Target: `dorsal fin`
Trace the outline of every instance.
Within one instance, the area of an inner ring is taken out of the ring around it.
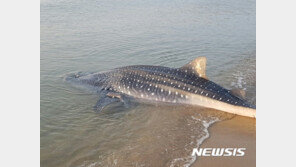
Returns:
[[[245,99],[246,93],[245,91],[241,89],[236,88],[231,90],[230,91],[231,94],[241,98],[244,99]]]
[[[185,70],[186,70],[195,74],[199,76],[200,77],[207,79],[206,72],[206,64],[207,60],[206,57],[199,57],[197,58],[185,65],[180,68],[180,69]]]

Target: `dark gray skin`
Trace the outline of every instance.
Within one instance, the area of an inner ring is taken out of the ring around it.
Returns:
[[[203,68],[203,63],[205,69],[205,58],[197,58],[197,59],[180,68],[173,68],[158,66],[154,66],[140,65],[117,68],[106,72],[102,72],[85,75],[81,75],[77,74],[69,77],[66,80],[73,82],[77,84],[90,86],[103,94],[96,106],[96,110],[100,111],[107,105],[113,102],[126,101],[125,99],[131,97],[148,101],[163,102],[167,103],[200,105],[207,107],[215,108],[215,101],[217,106],[221,106],[221,102],[228,104],[226,108],[238,106],[245,108],[255,109],[255,107],[244,100],[235,93],[228,90],[209,80],[205,76],[205,72]],[[220,110],[224,110],[225,106]],[[207,104],[211,102],[211,105]]]

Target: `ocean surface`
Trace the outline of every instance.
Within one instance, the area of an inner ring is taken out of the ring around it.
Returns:
[[[178,68],[199,56],[206,56],[208,60],[207,69],[207,75],[209,79],[229,89],[234,88],[241,88],[247,91],[247,101],[256,104],[256,39],[255,0],[41,0],[40,9],[41,19],[40,23],[41,35],[41,69],[40,74],[41,78],[40,149],[40,160],[41,166],[55,167],[74,166],[80,167],[131,166],[190,166],[193,162],[197,163],[196,158],[191,156],[192,149],[200,146],[204,140],[211,135],[208,131],[208,127],[216,122],[232,118],[233,115],[218,111],[202,108],[187,106],[172,106],[144,104],[137,104],[129,108],[124,107],[120,104],[109,105],[102,113],[95,113],[93,107],[98,99],[98,95],[73,86],[64,81],[64,77],[70,73],[81,72],[97,72],[129,65],[158,65]]]

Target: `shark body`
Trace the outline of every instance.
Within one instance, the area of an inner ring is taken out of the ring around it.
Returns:
[[[107,105],[113,101],[109,99],[123,99],[123,97],[132,97],[137,99],[141,99],[149,101],[161,102],[179,104],[195,105],[220,110],[226,112],[249,117],[256,117],[256,113],[255,106],[250,104],[242,98],[242,92],[228,90],[217,84],[207,79],[205,74],[206,62],[206,57],[199,57],[180,68],[173,68],[158,66],[151,66],[143,65],[129,66],[118,68],[105,72],[100,72],[82,76],[76,75],[68,78],[68,79],[79,83],[84,84],[105,92],[105,96],[99,100],[96,106],[97,110],[102,110]]]

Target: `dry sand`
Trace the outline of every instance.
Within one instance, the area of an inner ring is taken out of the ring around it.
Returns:
[[[191,166],[196,167],[252,167],[256,167],[256,119],[248,118],[246,117],[236,116],[229,120],[219,122],[215,124],[209,128],[210,137],[204,141],[200,148],[216,148],[214,147],[221,148],[225,147],[238,148],[242,148],[242,147],[246,148],[245,155],[246,156],[240,157],[198,157],[194,164]]]

